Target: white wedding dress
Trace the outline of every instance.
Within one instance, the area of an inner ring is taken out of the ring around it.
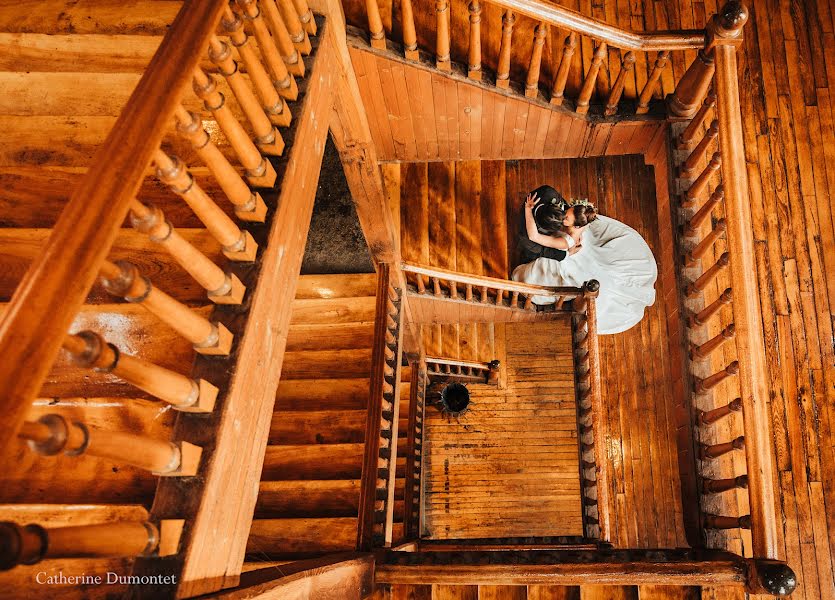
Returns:
[[[612,334],[622,332],[636,325],[642,318],[646,307],[652,305],[656,299],[654,285],[657,278],[657,265],[650,248],[638,232],[625,224],[614,219],[599,215],[597,219],[589,224],[583,231],[580,250],[561,261],[543,258],[519,266],[513,271],[512,280],[546,286],[581,286],[592,278],[600,282],[599,296],[596,301],[598,334]],[[554,301],[544,297],[533,299],[536,304],[548,304]],[[566,234],[560,234],[568,239],[569,247],[574,246],[574,240]]]

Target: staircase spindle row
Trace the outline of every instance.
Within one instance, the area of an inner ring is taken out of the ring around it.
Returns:
[[[400,341],[400,329],[402,325],[402,291],[394,287],[395,280],[388,264],[378,266],[377,302],[376,306],[374,344],[372,362],[371,401],[368,406],[366,422],[365,447],[361,488],[357,545],[363,549],[377,548],[392,543],[392,533],[397,456],[402,348]],[[415,459],[407,456],[406,461]]]
[[[426,267],[403,263],[403,269],[410,293],[439,299],[456,300],[479,305],[490,305],[536,313],[538,308],[534,303],[534,298],[554,299],[555,310],[564,310],[572,305],[565,303],[577,299],[582,293],[581,288],[550,288],[519,283],[487,277],[470,275],[431,267]]]
[[[500,361],[480,362],[465,361],[436,357],[426,357],[425,361],[427,376],[434,381],[443,381],[448,382],[455,381],[463,383],[482,383],[497,384],[500,366]]]
[[[167,103],[168,120],[174,127],[161,133],[162,143],[152,150],[142,169],[152,166],[156,177],[187,205],[219,247],[225,264],[219,264],[190,242],[172,225],[161,209],[134,197],[128,204],[128,224],[159,246],[207,292],[207,299],[217,305],[241,305],[248,290],[241,278],[247,279],[259,254],[257,239],[264,240],[262,224],[269,222],[268,206],[258,188],[271,192],[278,176],[270,158],[284,154],[284,142],[280,130],[294,123],[289,103],[300,99],[296,78],[305,75],[303,56],[312,52],[310,37],[318,28],[305,0],[234,0],[230,3],[199,12],[220,20],[220,28],[206,26],[200,47],[190,48],[195,60],[182,70],[181,83],[193,82],[193,91],[216,123],[230,151],[219,147],[202,117],[185,109],[183,98]],[[132,260],[107,258],[107,250],[97,268],[102,287],[116,298],[139,305],[191,344],[195,354],[217,359],[218,376],[190,363],[180,372],[128,352],[130,340],[105,339],[101,332],[83,330],[64,334],[60,344],[82,377],[85,368],[120,379],[181,413],[216,413],[235,363],[235,348],[247,309],[213,308],[211,317],[178,299],[178,289],[160,290]],[[138,468],[159,476],[193,478],[203,471],[215,449],[180,439],[177,432],[170,441],[97,426],[87,419],[70,419],[56,406],[56,411],[22,423],[17,436],[33,452],[43,457],[84,455]],[[142,522],[117,522],[76,527],[48,527],[0,523],[0,544],[11,551],[4,552],[0,570],[53,558],[92,556],[112,557],[165,556],[181,553],[180,538],[184,519],[153,519]],[[401,353],[388,351],[386,357],[384,424],[396,430],[392,378]],[[202,164],[192,169],[171,151],[166,136],[171,135],[185,141]],[[215,65],[232,94],[226,99],[213,76],[198,66],[204,56]],[[215,198],[213,188],[199,183],[193,172],[203,166],[214,179],[223,198]],[[245,128],[235,114],[242,114],[249,124]],[[222,209],[221,200],[230,202],[232,211]],[[388,303],[399,313],[399,298]],[[244,77],[238,59],[247,69]]]
[[[733,517],[715,513],[737,504],[735,500],[723,501],[722,495],[748,488],[749,476],[728,470],[732,462],[719,462],[719,458],[745,449],[746,436],[734,435],[734,421],[727,419],[734,414],[740,414],[742,424],[750,416],[742,414],[743,403],[732,380],[740,373],[740,361],[750,359],[727,342],[739,342],[738,329],[733,316],[729,322],[723,307],[732,305],[738,291],[727,285],[733,261],[742,259],[728,252],[732,216],[726,211],[728,182],[719,173],[726,158],[722,141],[724,134],[719,103],[729,101],[717,95],[718,82],[714,80],[714,37],[698,55],[680,82],[669,104],[670,114],[681,119],[672,125],[679,163],[677,172],[683,221],[679,243],[685,269],[696,273],[685,277],[684,292],[685,303],[690,311],[686,321],[690,335],[689,362],[696,404],[715,408],[695,411],[694,424],[698,439],[697,452],[700,461],[699,486],[702,497],[703,528],[715,530],[751,528],[751,515]],[[738,356],[736,361],[728,358],[729,349]],[[731,28],[719,33],[727,35]],[[714,185],[717,172],[720,180]]]
[[[404,532],[406,539],[418,539],[420,532],[422,497],[423,449],[427,373],[425,361],[412,365],[413,380],[411,386],[408,427],[404,500]]]
[[[613,116],[622,110],[621,101],[627,90],[635,114],[647,114],[652,98],[662,98],[662,75],[670,69],[671,49],[683,49],[677,46],[666,49],[653,47],[654,59],[650,58],[649,51],[639,44],[621,49],[621,58],[611,86],[597,82],[600,71],[608,69],[611,44],[597,37],[599,32],[578,22],[574,14],[552,22],[534,19],[531,15],[518,12],[500,2],[501,14],[500,42],[493,78],[489,81],[483,61],[482,36],[487,26],[483,0],[456,0],[466,3],[467,19],[462,25],[468,28],[464,70],[469,79],[493,83],[500,89],[517,91],[529,99],[543,99],[539,92],[543,72],[544,48],[550,29],[562,50],[549,72],[555,73],[554,79],[543,86],[551,91],[544,100],[555,106],[564,105],[566,87],[571,69],[580,69],[581,89],[573,91],[578,94],[572,107],[579,115],[588,113],[593,101],[599,102],[602,115]],[[453,71],[452,15],[458,13],[452,9],[452,0],[434,0],[434,47],[425,50],[433,52],[436,69],[446,72]],[[401,4],[400,16],[403,53],[408,60],[419,61],[418,40],[412,1],[405,0]],[[513,37],[520,23],[525,23],[524,35],[530,34],[533,40],[530,53],[525,59],[525,76],[518,89],[511,85],[512,61],[514,56]],[[377,0],[365,0],[371,48],[386,50],[386,31]],[[594,48],[593,53],[585,62],[589,65],[587,73],[582,72],[582,61],[575,63],[574,56],[582,35],[588,35]],[[639,62],[636,52],[647,53],[646,60],[639,61],[642,66],[652,64],[646,75],[646,82],[638,90],[634,69]],[[548,7],[559,12],[561,7]]]

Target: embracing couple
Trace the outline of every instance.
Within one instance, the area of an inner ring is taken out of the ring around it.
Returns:
[[[566,286],[579,287],[593,278],[600,282],[600,292],[597,301],[598,332],[602,334],[617,333],[629,329],[640,321],[646,307],[654,304],[657,267],[652,252],[638,232],[621,222],[598,214],[592,204],[584,200],[567,200],[553,187],[545,185],[533,190],[525,199],[524,218],[520,230],[520,248],[524,262],[513,271],[512,280],[546,286],[561,287]],[[552,298],[535,297],[534,302],[540,304],[554,303]]]

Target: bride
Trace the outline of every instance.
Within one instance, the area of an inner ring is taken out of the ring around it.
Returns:
[[[596,279],[600,284],[599,296],[596,301],[598,334],[612,334],[622,332],[636,325],[642,318],[646,307],[655,302],[654,284],[657,278],[657,265],[650,249],[638,232],[623,223],[596,213],[594,206],[586,201],[578,201],[566,206],[562,229],[551,235],[541,233],[534,215],[538,205],[537,194],[528,195],[525,206],[525,230],[530,241],[545,247],[568,250],[562,260],[550,258],[537,258],[531,262],[519,266],[513,271],[512,280],[546,286],[567,286],[580,287],[589,280]],[[533,299],[536,304],[553,304],[553,299],[541,297]]]

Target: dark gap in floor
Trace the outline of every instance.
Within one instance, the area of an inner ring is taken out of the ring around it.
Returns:
[[[367,244],[362,231],[338,152],[330,138],[326,143],[310,228],[301,270],[301,274],[370,273],[374,270]]]

